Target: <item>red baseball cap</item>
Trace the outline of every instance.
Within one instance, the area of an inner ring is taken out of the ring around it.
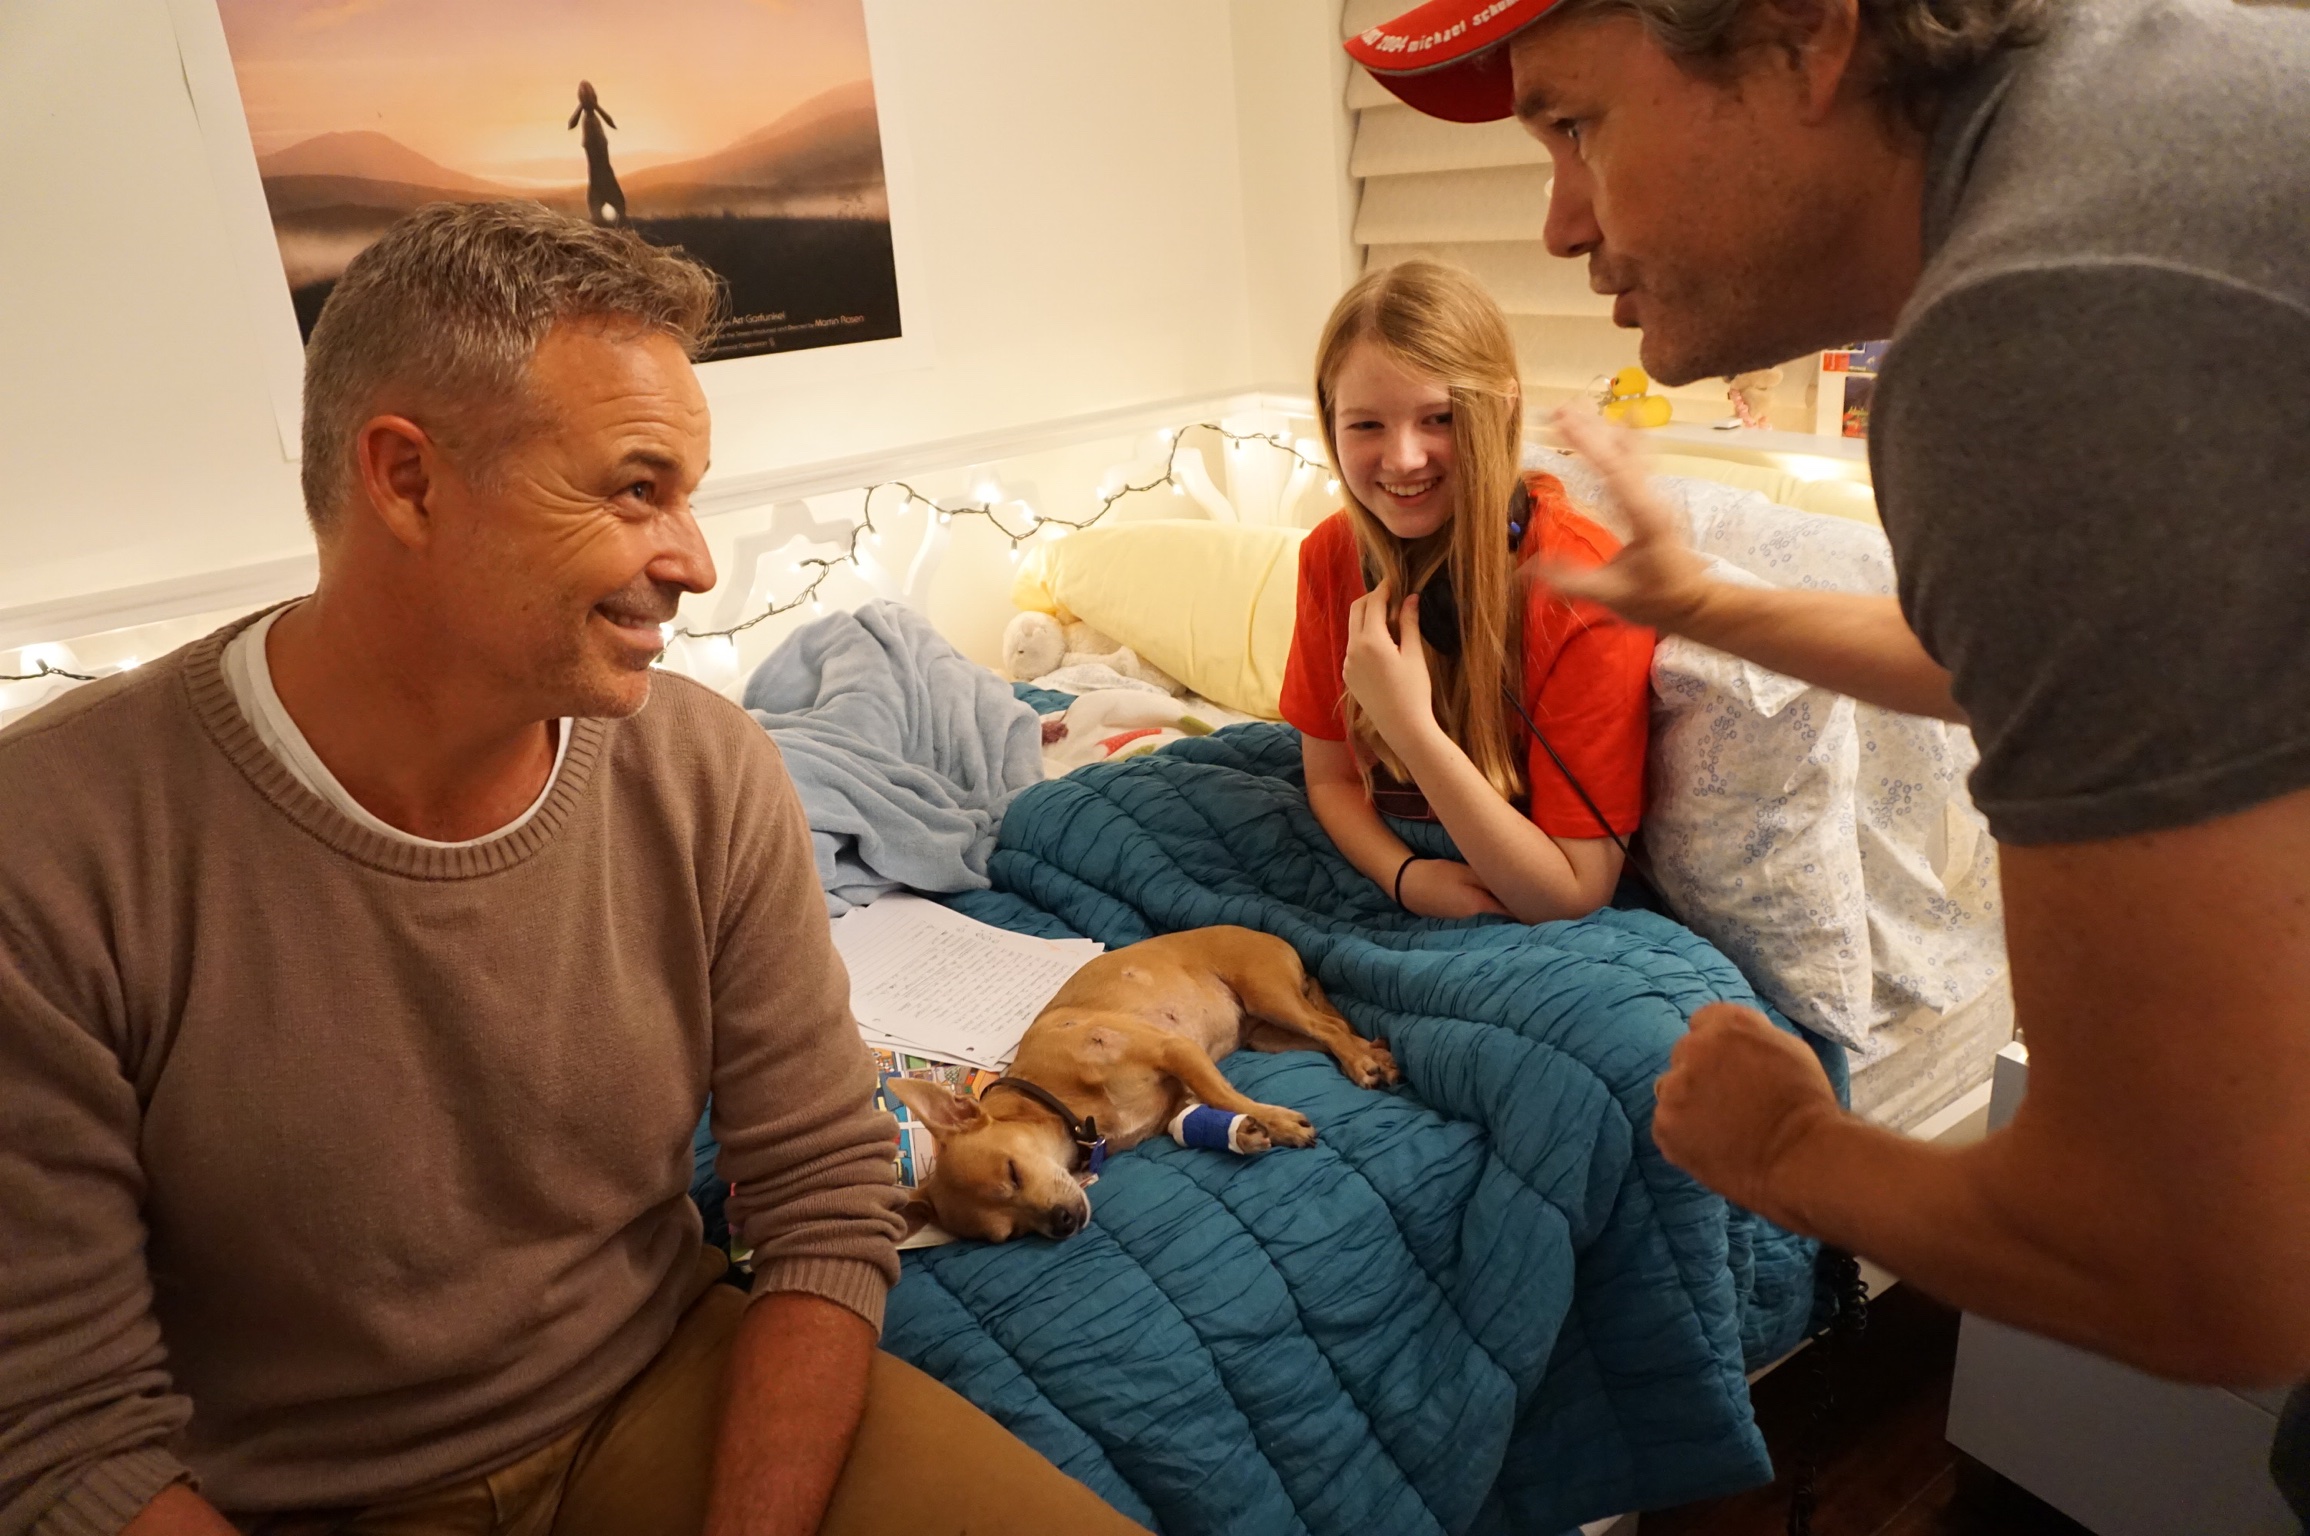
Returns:
[[[1485,122],[1513,116],[1514,94],[1506,41],[1544,16],[1559,0],[1432,0],[1345,41],[1346,52],[1398,98],[1423,113],[1450,121]]]

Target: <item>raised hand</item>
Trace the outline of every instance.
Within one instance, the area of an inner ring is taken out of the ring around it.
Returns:
[[[1628,431],[1568,405],[1555,411],[1553,423],[1572,448],[1599,471],[1612,498],[1625,515],[1631,535],[1618,554],[1602,566],[1578,567],[1543,558],[1530,565],[1537,581],[1566,598],[1598,602],[1631,623],[1670,633],[1680,632],[1713,586],[1703,560],[1687,545],[1675,514],[1654,494]]]

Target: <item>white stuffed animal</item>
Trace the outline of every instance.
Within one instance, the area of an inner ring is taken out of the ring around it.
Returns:
[[[1014,681],[1031,681],[1070,666],[1102,665],[1124,677],[1144,682],[1176,697],[1188,692],[1184,684],[1080,619],[1062,622],[1056,615],[1030,610],[1017,613],[1006,627],[1002,646],[1006,674]]]
[[[1013,682],[1026,682],[1054,671],[1062,664],[1066,647],[1063,628],[1053,615],[1035,611],[1022,611],[1015,614],[1006,627],[1003,637],[1004,674]]]

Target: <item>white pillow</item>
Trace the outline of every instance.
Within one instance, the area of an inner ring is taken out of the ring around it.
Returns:
[[[2006,964],[1993,842],[1964,788],[1976,751],[1964,728],[1861,704],[1672,637],[1658,645],[1646,842],[1668,897],[1688,923],[1719,946],[1790,1017],[1872,1059],[1886,1046],[1874,1036],[1919,1008],[1952,1009],[1994,983]],[[1653,481],[1721,580],[1890,595],[1895,583],[1889,548],[1878,528],[1778,506],[1756,493],[1696,479],[1665,477]],[[1575,498],[1594,504],[1602,489],[1584,463],[1555,468]]]
[[[1873,1018],[1870,914],[1856,819],[1857,734],[1855,701],[1795,681],[1694,642],[1670,636],[1656,646],[1645,848],[1664,894],[1680,917],[1727,954],[1773,1003],[1793,1020],[1848,1045],[1864,1045]],[[1713,575],[1739,585],[1766,584],[1720,558],[1711,562]]]
[[[1969,1000],[1998,980],[2006,966],[1996,846],[1965,787],[1977,755],[1969,730],[1947,723],[1858,705],[1857,829],[1869,912],[1873,982],[1871,1028],[1879,1033],[1918,1006],[1943,1012]],[[1885,1042],[1872,1038],[1863,1055],[1878,1055]]]

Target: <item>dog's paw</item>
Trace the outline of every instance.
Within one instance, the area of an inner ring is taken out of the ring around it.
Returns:
[[[1258,1155],[1272,1149],[1275,1144],[1264,1127],[1257,1118],[1247,1116],[1236,1137],[1236,1151],[1245,1156]]]
[[[1255,1111],[1246,1130],[1247,1134],[1255,1130],[1262,1132],[1272,1145],[1295,1147],[1311,1146],[1316,1138],[1315,1127],[1302,1113],[1281,1106],[1263,1105]]]
[[[1385,1043],[1380,1041],[1364,1042],[1362,1050],[1343,1056],[1340,1062],[1343,1073],[1358,1086],[1366,1088],[1381,1088],[1402,1082],[1402,1073]]]

